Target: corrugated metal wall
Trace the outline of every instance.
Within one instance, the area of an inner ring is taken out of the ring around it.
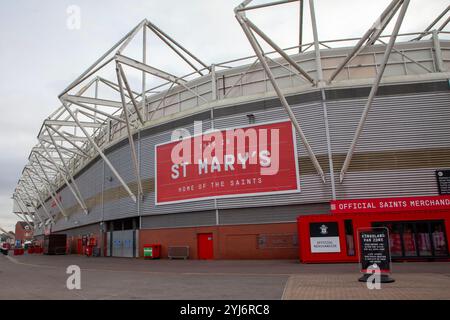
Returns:
[[[219,212],[219,220],[220,224],[228,225],[233,224],[243,224],[266,223],[289,222],[295,222],[297,217],[301,215],[320,214],[329,213],[330,208],[329,203],[321,203],[317,204],[310,204],[286,206],[271,206],[256,208],[244,208],[221,210]]]
[[[376,98],[361,137],[353,160],[343,184],[336,183],[338,198],[354,198],[437,194],[437,187],[433,171],[439,167],[450,167],[450,92],[445,92],[380,96]],[[300,140],[297,143],[300,167],[301,193],[217,199],[216,205],[213,200],[154,206],[154,145],[170,140],[171,130],[149,135],[144,130],[136,143],[139,153],[141,175],[145,193],[144,200],[137,205],[131,200],[107,166],[100,160],[76,178],[82,194],[89,199],[90,214],[86,216],[77,209],[68,221],[60,218],[53,230],[60,230],[74,227],[74,221],[84,224],[138,215],[149,216],[142,220],[143,228],[174,226],[215,224],[215,208],[220,209],[219,219],[221,223],[240,223],[290,221],[302,211],[300,204],[312,204],[304,207],[307,212],[323,213],[327,203],[331,198],[330,179],[327,175],[327,184],[323,184],[315,172]],[[337,178],[355,129],[366,101],[366,97],[327,101],[333,156]],[[294,105],[294,112],[324,170],[329,170],[322,104],[318,101]],[[234,108],[238,113],[216,117],[213,124],[217,128],[235,127],[248,124],[247,113],[254,113],[256,123],[287,119],[286,113],[281,107],[273,106],[269,108],[263,107],[259,111]],[[106,155],[133,191],[137,190],[128,142],[125,141]],[[69,190],[65,188],[61,191],[64,207],[68,208],[78,205]],[[203,129],[211,128],[210,120],[203,123]],[[263,209],[240,209],[238,208],[267,207]],[[193,125],[186,128],[192,133]]]
[[[79,227],[78,227],[71,229],[58,232],[54,232],[57,233],[62,233],[67,235],[67,237],[76,237],[85,235],[90,234],[99,234],[100,229],[100,225],[98,224],[88,224],[90,225],[86,225]]]
[[[71,217],[67,219],[60,217],[54,227],[51,229],[55,231],[70,228],[102,221],[103,215],[103,199],[104,177],[104,163],[102,159],[99,159],[86,170],[74,179],[89,210],[89,214],[85,215],[69,188],[65,187],[60,192],[62,205],[66,212]],[[52,209],[59,213],[59,209],[56,207]]]
[[[337,198],[349,198],[427,195],[436,195],[438,191],[434,171],[440,167],[450,167],[450,93],[422,94],[399,96],[377,97],[370,112],[364,129],[361,135],[350,167],[343,184],[337,183]],[[355,99],[351,100],[333,101],[328,103],[329,120],[333,154],[340,155],[335,157],[336,170],[340,170],[344,158],[365,104],[365,99]]]
[[[141,228],[145,229],[166,228],[181,227],[204,226],[215,225],[216,221],[215,210],[201,211],[185,213],[169,214],[163,214],[153,215],[142,217],[141,224]]]
[[[137,204],[129,196],[109,167],[105,165],[104,205],[104,220],[110,220],[124,218],[129,216],[133,216],[137,214]],[[137,194],[136,178],[130,151],[130,147],[127,140],[126,144],[106,154],[111,163],[125,182],[129,185],[133,192]]]

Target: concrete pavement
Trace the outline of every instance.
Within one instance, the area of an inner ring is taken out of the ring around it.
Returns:
[[[199,299],[341,299],[450,299],[450,262],[418,263],[397,263],[393,265],[395,284],[382,284],[382,290],[368,290],[364,283],[358,283],[358,264],[335,264],[305,265],[292,260],[229,260],[211,261],[189,260],[150,260],[119,258],[97,258],[73,255],[62,256],[29,255],[19,256],[6,256],[0,255],[0,299]],[[70,265],[78,265],[81,270],[81,290],[67,290],[66,285],[67,275],[66,268]]]

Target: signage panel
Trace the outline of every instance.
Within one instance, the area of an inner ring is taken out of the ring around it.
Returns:
[[[340,245],[338,227],[338,222],[323,222],[321,223],[310,223],[310,244],[312,253],[336,253],[340,252]]]
[[[432,210],[446,210],[450,209],[450,196],[421,196],[419,197],[408,197],[386,198],[361,199],[341,200],[337,200],[331,201],[331,213],[373,213],[409,211]]]
[[[272,123],[260,124],[239,128],[213,131],[184,139],[155,146],[155,205],[183,202],[222,197],[231,197],[294,192],[300,192],[298,163],[295,134],[290,120]]]
[[[375,228],[358,229],[360,252],[361,273],[366,273],[369,267],[378,267],[382,273],[389,273],[391,269],[391,262],[389,244],[389,236],[388,229],[383,227]]]

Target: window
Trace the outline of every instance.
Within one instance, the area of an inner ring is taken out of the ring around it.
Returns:
[[[419,253],[420,256],[431,256],[433,255],[432,250],[432,246],[430,236],[429,227],[429,223],[426,222],[416,223],[416,234]]]
[[[447,256],[448,254],[447,243],[445,234],[444,229],[444,223],[441,221],[434,221],[430,223],[431,231],[432,242],[434,250],[435,255],[438,256]]]
[[[373,223],[373,227],[387,227],[389,231],[390,248],[392,258],[402,258],[423,257],[428,258],[448,256],[447,238],[445,232],[444,221],[435,220],[433,221],[413,221],[379,222]]]

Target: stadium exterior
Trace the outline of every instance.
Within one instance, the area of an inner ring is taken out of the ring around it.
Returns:
[[[391,244],[394,257],[405,259],[449,259],[447,238],[450,234],[450,196],[438,179],[450,169],[450,32],[444,31],[445,23],[431,30],[448,11],[448,7],[424,32],[397,34],[410,1],[394,0],[362,38],[319,41],[313,18],[314,42],[282,50],[244,15],[246,11],[269,5],[249,6],[250,0],[235,9],[235,15],[257,55],[208,66],[150,22],[145,19],[59,95],[62,105],[44,121],[38,136],[39,142],[33,149],[14,193],[15,211],[20,217],[34,225],[34,237],[40,241],[48,233],[68,234],[68,253],[82,253],[91,238],[105,256],[142,257],[144,244],[162,244],[162,257],[167,257],[169,247],[189,247],[189,258],[240,259],[299,259],[304,262],[357,261],[356,232],[359,227],[374,225],[388,226],[396,244]],[[174,130],[183,128],[194,134],[195,121],[201,121],[202,129],[224,129],[290,121],[295,131],[299,190],[287,193],[270,193],[208,198],[155,204],[155,190],[164,187],[156,182],[157,146],[169,143]],[[146,33],[153,33],[195,70],[191,75],[179,77],[147,64]],[[320,248],[314,251],[312,226],[317,224],[336,231],[339,241],[331,242],[333,249]],[[138,38],[141,33],[142,56],[139,60],[126,56],[127,46]],[[142,73],[142,90],[132,90],[127,74],[133,69]],[[100,96],[102,86],[115,92],[117,100]],[[113,67],[114,81],[98,74],[109,66]],[[388,23],[395,25],[391,35],[380,35]],[[162,80],[161,84],[149,90],[150,77]],[[274,51],[262,53],[260,43],[268,44]],[[310,1],[310,14],[315,17],[313,1]]]

